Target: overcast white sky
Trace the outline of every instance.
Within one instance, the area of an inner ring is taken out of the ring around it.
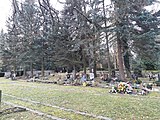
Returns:
[[[7,18],[8,18],[11,13],[11,1],[13,0],[0,0],[0,30],[3,29],[5,30],[6,28],[5,27]],[[62,8],[62,4],[61,6],[57,1],[58,0],[50,0],[55,8],[57,9],[61,9]],[[17,0],[20,1],[24,1],[22,0]],[[62,1],[64,0],[60,0]]]
[[[4,31],[6,28],[5,29],[6,21],[8,17],[11,13],[11,1],[13,0],[0,0],[0,31],[3,27]],[[59,10],[62,9],[62,5],[61,5],[56,1],[58,0],[50,0],[52,3],[54,8],[59,9]],[[150,9],[158,9],[159,8],[160,10],[159,6],[160,8],[160,5],[158,5],[150,7]],[[18,1],[22,1],[24,0],[20,0]],[[65,0],[61,0],[59,1],[63,1]]]
[[[4,28],[5,27],[5,23],[8,15],[9,15],[10,7],[11,5],[10,0],[1,0],[0,3],[0,29]]]

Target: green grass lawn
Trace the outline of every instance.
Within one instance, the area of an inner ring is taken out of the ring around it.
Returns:
[[[114,120],[125,120],[123,119],[130,120],[160,120],[160,93],[156,93],[156,92],[150,94],[146,96],[122,95],[123,94],[110,94],[108,93],[108,89],[92,87],[72,86],[65,86],[52,84],[34,83],[21,81],[17,81],[5,80],[4,78],[0,78],[0,88],[3,92],[4,94],[8,94],[16,96],[25,99],[40,102],[44,104],[48,104],[80,111],[99,116],[102,116],[111,118]],[[50,114],[57,117],[69,119],[74,120],[94,120],[95,118],[84,116],[70,112],[58,109],[59,108],[54,108],[37,104],[35,104],[19,100],[16,99],[5,95],[3,95],[3,101],[7,101],[34,109]]]
[[[20,112],[8,114],[2,115],[0,113],[0,120],[50,120],[50,119],[40,116],[37,115],[33,113],[28,111],[23,111],[25,112]],[[8,109],[14,107],[3,103],[0,105],[0,111],[2,111],[6,109]]]

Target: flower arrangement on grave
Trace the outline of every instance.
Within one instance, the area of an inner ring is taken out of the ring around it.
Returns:
[[[121,93],[125,93],[126,89],[126,87],[125,83],[121,82],[118,84],[118,87],[117,92]]]
[[[83,86],[87,86],[87,83],[85,82],[82,83]]]

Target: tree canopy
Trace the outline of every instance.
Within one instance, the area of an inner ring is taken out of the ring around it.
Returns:
[[[38,69],[42,70],[42,76],[44,76],[44,70],[49,69],[54,69],[58,67],[63,67],[76,70],[78,68],[86,72],[87,68],[93,71],[96,77],[96,70],[106,68],[109,72],[109,77],[111,77],[111,71],[115,69],[119,70],[120,79],[125,80],[125,70],[129,78],[131,75],[131,67],[132,63],[131,60],[139,60],[143,69],[158,69],[159,64],[158,60],[160,55],[159,51],[160,47],[158,42],[159,38],[159,24],[160,10],[154,10],[150,11],[145,7],[155,4],[160,4],[155,0],[112,0],[108,3],[104,0],[67,0],[63,3],[59,1],[65,7],[60,11],[56,10],[49,0],[26,0],[23,2],[19,2],[16,0],[12,0],[12,12],[7,21],[7,31],[5,34],[2,30],[0,37],[1,43],[1,66],[2,70],[13,70],[15,71],[19,69],[30,70],[33,77],[33,69]]]

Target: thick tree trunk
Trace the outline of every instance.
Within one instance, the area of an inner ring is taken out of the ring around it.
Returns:
[[[32,79],[33,77],[33,62],[31,62],[30,65],[31,77]]]
[[[111,78],[111,64],[110,60],[111,62],[110,57],[109,47],[108,36],[106,32],[106,39],[107,51],[107,58],[108,70],[109,76],[107,77]]]
[[[94,57],[93,61],[94,59],[93,64],[93,69],[94,77],[97,77],[97,68],[96,55],[96,51],[94,47],[93,55],[94,53]]]
[[[111,78],[111,66],[110,59],[109,46],[108,36],[107,32],[105,32],[106,38],[105,36],[106,40],[107,52],[107,60],[108,68],[109,78]],[[103,13],[105,18],[104,21],[105,27],[107,27],[107,22],[106,19],[107,21],[106,17],[106,13],[105,10],[106,12],[105,8],[105,4],[104,0],[103,1]]]
[[[26,77],[26,66],[24,64],[23,69],[23,77]]]
[[[85,52],[82,47],[82,57],[83,69],[83,70],[86,75],[86,63]]]
[[[76,78],[76,67],[77,66],[73,65],[73,80],[77,79]]]
[[[123,63],[122,50],[122,43],[120,39],[119,40],[119,36],[117,36],[117,47],[118,55],[118,59],[119,73],[120,79],[124,81],[127,80],[125,78],[124,67]]]
[[[91,63],[92,61],[90,56],[89,58],[89,71],[91,74],[93,67]]]
[[[124,57],[124,63],[126,74],[127,74],[127,78],[132,78],[130,68],[130,57],[129,50],[128,41],[127,37],[124,36],[123,39],[123,50],[124,54],[123,59]]]
[[[44,70],[44,57],[42,57],[41,66],[41,73],[42,77],[44,77],[44,73],[45,75]]]
[[[127,78],[131,78],[130,64],[129,59],[129,55],[128,50],[124,56],[124,64],[127,76]]]
[[[16,63],[14,63],[13,70],[13,71],[16,75]]]

